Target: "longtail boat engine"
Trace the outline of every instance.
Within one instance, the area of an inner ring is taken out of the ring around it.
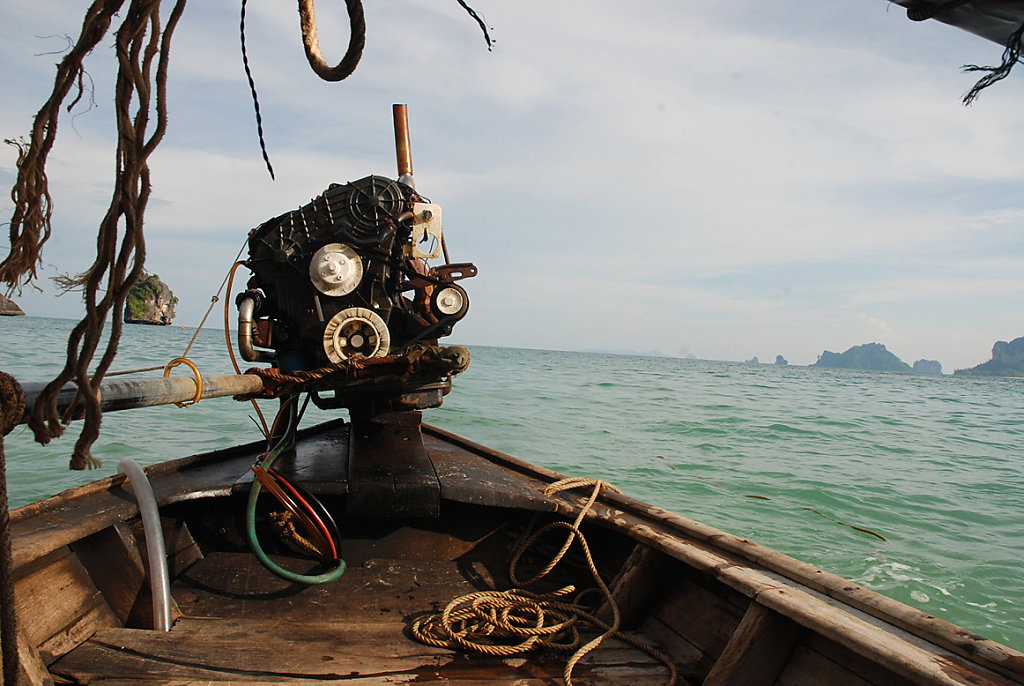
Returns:
[[[280,464],[306,458],[289,454],[298,421],[300,392],[321,409],[348,408],[351,419],[349,444],[341,455],[331,456],[332,466],[344,473],[346,512],[384,516],[439,516],[440,486],[422,441],[419,410],[440,406],[454,376],[469,366],[469,351],[462,347],[437,345],[468,312],[469,297],[458,281],[477,274],[472,263],[450,263],[442,227],[442,208],[418,193],[413,182],[405,105],[394,106],[399,179],[373,175],[345,183],[334,183],[305,205],[268,220],[250,232],[246,265],[252,273],[245,292],[238,296],[238,348],[245,361],[273,363],[270,369],[258,370],[270,392],[282,398],[282,413],[271,439],[276,445],[255,468],[257,496],[261,486],[276,496],[307,530],[326,565],[337,561],[337,551],[332,552],[330,516],[317,502],[308,506],[297,485],[269,463],[281,456]],[[252,531],[249,541],[257,555],[265,559]]]

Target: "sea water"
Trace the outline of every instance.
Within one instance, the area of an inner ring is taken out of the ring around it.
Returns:
[[[1024,380],[902,375],[799,367],[470,346],[473,363],[456,381],[442,408],[426,411],[424,420],[501,451],[567,474],[603,478],[632,496],[784,552],[1012,647],[1024,650]],[[93,472],[68,472],[67,463],[78,428],[44,447],[23,426],[5,438],[11,506],[28,503],[115,471],[118,460],[129,456],[144,464],[260,439],[251,405],[225,398],[205,400],[195,406],[147,408],[106,414],[94,453],[104,464]],[[0,318],[0,369],[24,381],[48,381],[61,367],[72,321],[31,317]],[[160,366],[181,355],[195,332],[192,328],[127,325],[114,367],[121,370]],[[233,373],[222,330],[202,330],[189,354],[205,376]],[[304,425],[334,416],[309,408]],[[180,365],[172,374],[191,374]]]

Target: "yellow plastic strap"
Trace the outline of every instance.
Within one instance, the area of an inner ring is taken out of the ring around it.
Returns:
[[[203,387],[201,374],[195,364],[186,358],[180,357],[170,361],[164,368],[163,377],[169,377],[171,369],[183,363],[190,368],[195,376],[196,390],[195,396],[191,402],[176,402],[177,407],[186,407],[198,403],[201,399]]]

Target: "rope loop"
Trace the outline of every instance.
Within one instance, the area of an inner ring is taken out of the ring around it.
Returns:
[[[314,7],[314,0],[298,0],[298,6],[303,43],[307,59],[313,71],[323,80],[334,82],[343,80],[353,73],[360,59],[365,43],[365,20],[361,0],[345,0],[350,21],[351,33],[347,52],[339,63],[333,67],[329,66],[320,51]]]
[[[509,656],[541,647],[575,651],[567,661],[563,673],[565,686],[572,686],[572,673],[578,661],[609,637],[615,637],[647,653],[664,664],[669,671],[668,685],[676,684],[678,671],[669,656],[644,641],[620,632],[621,617],[613,595],[599,573],[585,538],[579,527],[603,490],[621,491],[604,481],[586,478],[567,478],[549,484],[544,491],[547,496],[585,486],[594,486],[591,494],[573,523],[556,521],[539,528],[517,548],[510,563],[509,576],[514,586],[529,586],[541,580],[560,562],[573,542],[578,541],[597,588],[583,590],[571,603],[560,600],[576,591],[571,584],[548,594],[536,594],[518,587],[505,591],[481,591],[453,599],[441,613],[428,613],[415,619],[409,627],[413,637],[422,643],[436,647],[468,650],[496,656]],[[520,584],[515,573],[518,561],[540,536],[553,529],[567,529],[569,534],[561,549],[546,566],[529,581]],[[612,615],[611,625],[600,619],[581,603],[582,596],[597,589]],[[579,628],[584,623],[603,632],[582,646]]]
[[[194,398],[188,402],[174,402],[180,408],[191,406],[199,402],[202,396],[203,386],[202,377],[196,365],[185,357],[179,357],[167,363],[163,371],[163,375],[165,378],[169,377],[171,369],[181,364],[188,366],[193,371],[196,387],[196,392]]]

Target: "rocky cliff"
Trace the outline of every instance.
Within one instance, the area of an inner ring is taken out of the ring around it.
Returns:
[[[172,323],[175,315],[174,308],[178,301],[169,288],[157,275],[148,275],[140,279],[131,289],[125,303],[124,322],[131,323],[168,325]]]
[[[913,372],[920,374],[942,374],[942,367],[940,361],[921,359],[913,363]]]
[[[0,316],[10,316],[25,315],[25,312],[12,300],[4,296],[0,295]]]
[[[1011,376],[1024,377],[1024,337],[1019,337],[1009,342],[997,341],[992,348],[992,358],[986,362],[969,369],[957,370],[953,374],[958,375],[993,376]]]

